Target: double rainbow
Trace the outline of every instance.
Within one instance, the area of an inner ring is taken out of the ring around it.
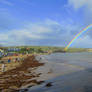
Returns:
[[[69,43],[64,49],[64,51],[67,51],[68,49],[77,38],[82,34],[87,31],[91,28],[92,28],[92,24],[89,25],[78,33]]]

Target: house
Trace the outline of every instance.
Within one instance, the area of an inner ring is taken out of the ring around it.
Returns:
[[[1,58],[4,54],[4,50],[0,49],[0,56]]]
[[[14,52],[19,51],[22,49],[18,48],[8,48],[9,53],[10,52]]]

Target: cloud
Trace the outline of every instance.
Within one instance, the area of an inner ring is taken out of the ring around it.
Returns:
[[[29,22],[31,23],[25,24],[25,26],[23,28],[19,29],[14,29],[7,32],[6,33],[6,34],[2,32],[0,35],[0,43],[3,45],[58,45],[65,46],[72,38],[74,34],[71,33],[71,31],[76,29],[78,27],[73,27],[76,25],[73,25],[67,24],[67,27],[66,24],[63,23],[60,24],[59,22],[48,19],[47,19],[44,21],[33,23]]]
[[[92,0],[68,0],[68,5],[72,6],[76,9],[80,9],[81,7],[85,6],[84,9],[86,8],[90,11],[92,12]]]
[[[49,19],[44,20],[46,21],[34,22],[34,23],[32,22],[25,24],[25,26],[19,29],[13,29],[5,33],[6,32],[2,32],[0,35],[0,43],[5,46],[11,46],[26,45],[38,45],[47,46],[45,45],[54,46],[66,46],[73,38],[80,30],[82,28],[78,25],[65,23],[65,22],[60,23],[56,21]]]
[[[1,8],[0,9],[0,33],[2,33],[4,31],[8,31],[19,28],[20,26],[21,28],[21,24],[23,27],[23,22],[25,21],[22,21],[22,22],[17,19],[14,15],[10,13],[8,8],[3,7]]]
[[[58,24],[56,24],[56,23],[49,20],[47,20],[47,22],[46,20],[43,24],[43,22],[39,23],[30,23],[27,25],[25,25],[25,27],[21,29],[15,30],[11,30],[5,34],[3,33],[0,34],[0,39],[1,37],[0,41],[4,46],[4,44],[7,45],[24,45],[25,43],[25,46],[27,42],[29,45],[31,42],[32,41],[40,40],[44,39],[48,39],[52,38],[48,36],[45,34],[49,34],[55,32],[53,31],[57,31],[58,30],[53,30],[53,27]],[[49,21],[49,24],[48,22]],[[29,43],[28,42],[29,40]]]
[[[86,36],[81,37],[75,41],[72,45],[72,47],[80,47],[81,48],[82,47],[87,48],[91,48],[92,46],[92,42],[91,44],[92,40],[88,35],[84,35]]]
[[[13,3],[9,2],[11,1],[5,0],[0,0],[0,3],[10,6],[13,6]]]
[[[80,11],[82,7],[82,11],[80,13],[82,12],[84,19],[85,24],[88,24],[92,23],[92,15],[91,17],[92,13],[92,0],[68,0],[68,6],[71,7],[71,6],[76,10]]]
[[[88,2],[91,0],[68,0],[69,5],[71,5],[76,9],[80,8],[85,5],[89,3]]]
[[[81,14],[83,19],[83,20],[81,24],[82,24],[83,27],[85,27],[89,25],[90,24],[92,24],[92,0],[68,0],[68,7],[73,7],[76,13],[77,12],[78,12],[79,17],[78,15],[79,18],[80,16]],[[92,33],[90,29],[87,35],[91,37],[92,39]],[[80,18],[80,20],[81,20],[81,19]],[[80,26],[80,23],[79,24]],[[76,10],[77,10],[77,11],[76,11]]]

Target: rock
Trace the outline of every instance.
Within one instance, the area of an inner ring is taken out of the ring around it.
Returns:
[[[46,84],[46,87],[51,87],[52,86],[52,82],[50,82]]]

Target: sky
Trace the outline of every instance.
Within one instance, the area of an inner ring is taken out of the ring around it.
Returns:
[[[0,44],[3,46],[20,46],[24,45],[41,46],[60,46],[62,47],[67,46],[68,43],[72,40],[74,36],[84,28],[90,24],[92,24],[92,0],[0,0]],[[80,37],[73,43],[71,47],[86,48],[91,48],[92,46],[92,29],[91,29],[88,31]]]

